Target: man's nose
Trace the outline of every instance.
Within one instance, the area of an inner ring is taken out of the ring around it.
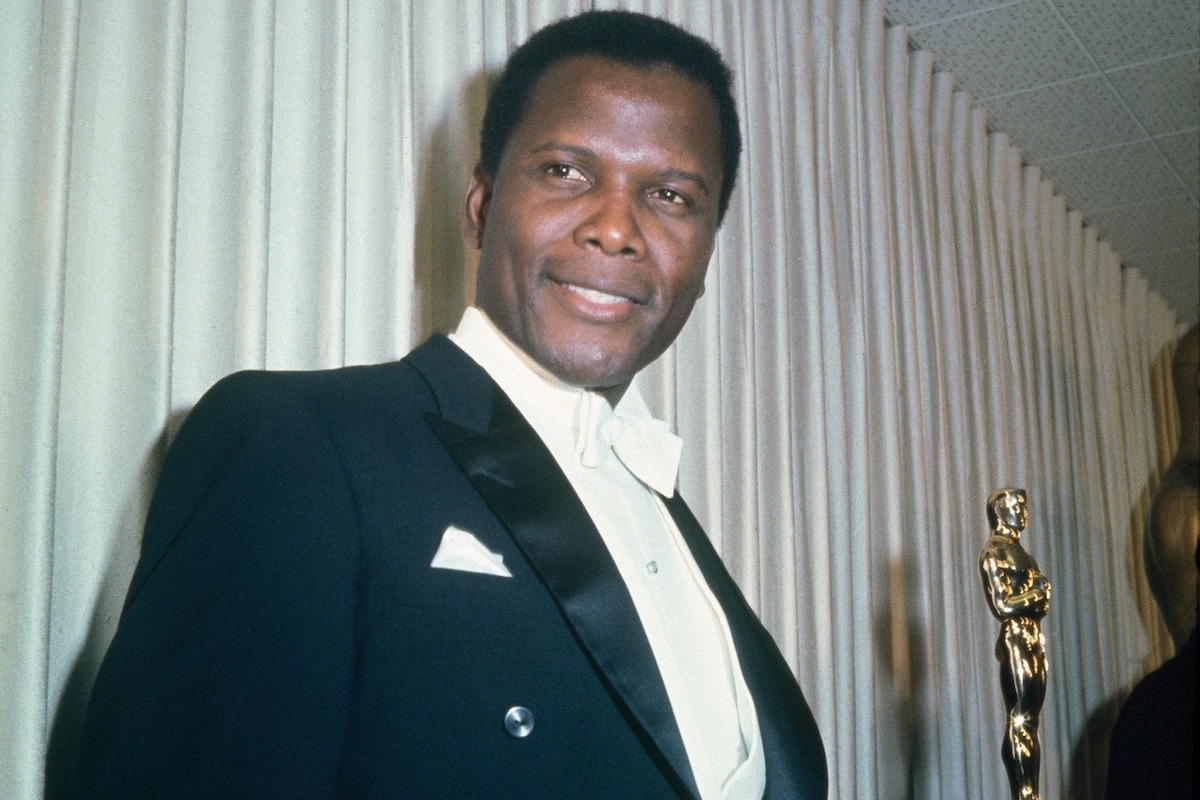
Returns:
[[[591,198],[593,206],[575,231],[576,245],[586,249],[598,249],[608,256],[621,256],[638,260],[645,254],[646,246],[640,225],[636,198],[629,197],[626,192],[615,187],[610,191],[598,193]]]

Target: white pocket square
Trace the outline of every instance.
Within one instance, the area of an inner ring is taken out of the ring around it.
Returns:
[[[504,577],[512,577],[511,573],[504,564],[503,556],[488,549],[471,533],[452,525],[447,528],[431,563],[430,567],[494,575]]]

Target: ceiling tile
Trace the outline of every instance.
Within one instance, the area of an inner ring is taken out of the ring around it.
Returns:
[[[1106,74],[1150,135],[1157,135],[1200,126],[1200,62],[1195,52],[1116,70]]]
[[[1194,129],[1159,137],[1156,141],[1165,154],[1169,163],[1179,172],[1195,200],[1200,200],[1200,131]]]
[[[1154,252],[1130,260],[1127,264],[1140,270],[1147,279],[1151,288],[1175,311],[1179,322],[1189,326],[1195,324],[1200,316],[1200,248],[1194,247]]]
[[[1049,0],[1058,10],[1102,69],[1108,69],[1180,53],[1200,47],[1200,4],[1193,0],[1057,0]]]
[[[1080,76],[1094,71],[1092,63],[1074,40],[1060,19],[1043,0],[1024,1],[939,23],[909,29],[910,40],[919,47],[934,52],[936,68],[954,73],[960,87],[980,100]]]
[[[906,26],[913,46],[933,51],[938,69],[954,73],[958,88],[970,92],[979,106],[988,107],[989,127],[1009,133],[1027,163],[1041,163],[1045,177],[1126,258],[1143,266],[1152,286],[1183,318],[1197,318],[1197,241],[1200,231],[1200,111],[1200,0],[884,0],[889,22]]]
[[[1086,215],[1088,224],[1098,229],[1102,238],[1110,242],[1121,254],[1124,262],[1154,251],[1169,249],[1200,247],[1200,206],[1187,195],[1177,194],[1169,197]]]
[[[886,17],[892,23],[897,25],[914,26],[921,25],[951,17],[956,17],[1005,4],[1011,0],[887,0],[885,4]]]
[[[1028,162],[1035,163],[1045,159],[1086,150],[1093,150],[1145,137],[1109,83],[1099,76],[1088,76],[1082,78],[987,100],[989,125],[992,129],[1007,131]]]
[[[1053,180],[1057,192],[1067,198],[1069,206],[1080,210],[1087,215],[1100,211],[1144,202],[1165,196],[1184,193],[1181,183],[1153,142],[1149,140],[1132,144],[1120,145],[1100,150],[1045,160],[1042,165],[1046,179]]]

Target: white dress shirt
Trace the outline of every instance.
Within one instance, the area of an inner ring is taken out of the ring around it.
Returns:
[[[564,384],[509,341],[479,309],[468,308],[451,339],[488,372],[542,439],[570,482],[596,526],[630,594],[654,654],[703,800],[761,800],[765,785],[765,763],[755,707],[744,680],[726,620],[660,496],[673,496],[682,443],[663,422],[652,417],[636,388],[631,386],[614,408],[599,394]]]

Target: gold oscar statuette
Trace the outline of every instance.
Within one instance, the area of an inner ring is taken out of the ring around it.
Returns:
[[[995,650],[1000,666],[1001,689],[1006,708],[1006,725],[1001,748],[1001,757],[1007,772],[1013,800],[1040,800],[1039,790],[1040,746],[1038,728],[1046,692],[1047,670],[1044,639],[1039,623],[1049,609],[1051,585],[1019,541],[1028,519],[1026,494],[1023,489],[1005,488],[993,492],[986,503],[990,536],[980,556],[979,567],[989,607],[1002,626]]]

